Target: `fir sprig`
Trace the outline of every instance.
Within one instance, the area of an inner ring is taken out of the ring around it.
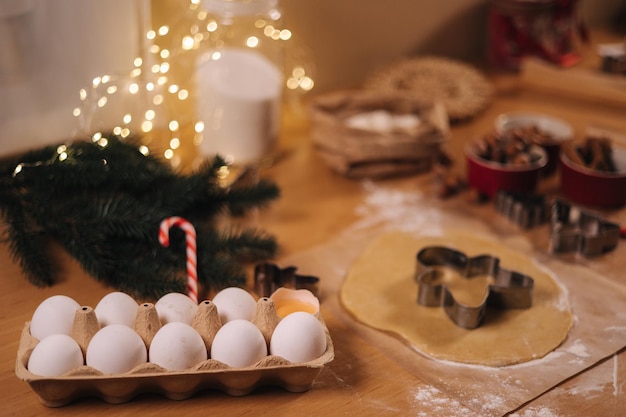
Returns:
[[[46,251],[46,240],[52,238],[59,242],[92,277],[116,289],[144,298],[155,299],[167,292],[184,292],[186,279],[185,264],[185,240],[182,231],[174,228],[171,232],[172,247],[164,248],[158,242],[159,223],[169,216],[181,216],[192,222],[197,229],[198,275],[200,286],[207,290],[243,284],[245,280],[244,263],[268,259],[276,255],[277,244],[272,236],[254,229],[224,230],[218,227],[216,217],[226,211],[237,214],[244,214],[251,209],[265,206],[280,195],[275,183],[263,180],[247,185],[220,186],[218,171],[226,165],[223,159],[216,157],[188,175],[176,174],[168,164],[156,158],[141,154],[133,143],[110,135],[107,143],[77,142],[69,145],[49,146],[0,162],[0,214],[6,224],[4,236],[14,257],[32,284],[40,286],[52,285],[57,280],[54,261]]]

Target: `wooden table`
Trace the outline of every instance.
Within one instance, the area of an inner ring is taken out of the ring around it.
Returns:
[[[165,416],[246,415],[353,415],[472,416],[476,415],[427,385],[406,370],[387,353],[374,347],[354,332],[349,321],[340,319],[327,310],[322,311],[335,345],[335,360],[323,370],[310,391],[298,395],[275,388],[262,388],[245,397],[232,397],[217,391],[202,392],[188,400],[177,402],[155,395],[143,395],[126,404],[112,405],[96,399],[82,399],[59,409],[48,408],[42,405],[26,383],[17,379],[14,370],[19,337],[24,322],[28,321],[39,302],[50,295],[63,294],[79,299],[82,304],[94,306],[103,295],[111,291],[87,276],[67,254],[56,248],[62,267],[63,281],[51,288],[42,289],[33,287],[10,258],[5,244],[0,244],[0,334],[3,342],[0,348],[1,375],[0,386],[5,399],[0,414],[23,416],[65,415]],[[281,199],[258,215],[257,225],[275,235],[281,245],[281,257],[286,257],[325,243],[360,218],[356,210],[367,194],[362,182],[341,177],[330,171],[316,154],[311,144],[306,123],[301,121],[287,126],[283,136],[284,158],[262,173],[277,182],[283,191]],[[462,149],[464,143],[489,131],[496,115],[506,111],[529,110],[548,113],[571,122],[579,138],[589,124],[598,124],[626,131],[626,109],[616,106],[550,95],[522,87],[517,76],[506,75],[493,77],[497,90],[493,105],[471,122],[452,127],[449,151],[459,163],[458,170],[463,173]],[[626,355],[623,351],[557,386],[515,412],[519,416],[619,416],[626,410]],[[393,190],[419,190],[434,200],[431,188],[433,178],[428,173],[409,177],[377,181],[376,185]],[[611,257],[612,263],[597,262],[602,273],[626,284],[626,245],[622,242],[617,249],[621,255]],[[491,206],[467,203],[467,195],[459,195],[448,203],[467,208],[475,216],[487,222],[492,212]],[[613,219],[626,225],[626,208],[608,213]],[[541,186],[548,188],[556,187],[553,180]]]

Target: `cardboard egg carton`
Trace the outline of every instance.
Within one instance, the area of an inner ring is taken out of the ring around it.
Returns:
[[[60,407],[82,397],[97,397],[109,403],[126,403],[141,393],[157,393],[174,400],[184,400],[203,390],[216,389],[234,396],[246,395],[261,386],[277,386],[291,392],[303,392],[309,390],[324,366],[334,359],[334,347],[327,328],[318,312],[317,316],[324,326],[327,343],[326,351],[319,357],[309,362],[293,363],[279,356],[268,355],[255,364],[244,368],[234,368],[211,358],[183,371],[170,371],[150,362],[144,363],[123,374],[105,374],[91,367],[84,365],[61,376],[51,377],[34,375],[26,368],[31,353],[39,341],[30,334],[30,322],[25,323],[20,340],[15,371],[18,378],[27,382],[43,404],[50,407]],[[216,306],[210,301],[203,301],[199,306],[192,325],[198,332],[209,349],[215,334],[221,325]],[[76,312],[72,334],[84,353],[91,338],[100,328],[94,310],[86,305]],[[155,306],[151,303],[139,304],[135,322],[135,329],[149,349],[151,340],[161,326]],[[256,310],[252,322],[260,329],[268,344],[273,330],[280,320],[273,301],[267,297],[257,300]]]

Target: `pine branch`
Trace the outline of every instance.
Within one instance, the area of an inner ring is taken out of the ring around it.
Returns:
[[[221,235],[219,239],[223,251],[233,256],[252,261],[266,258],[274,256],[278,249],[276,242],[267,234],[251,228],[244,228],[235,232],[236,229],[231,229],[227,231],[222,231]]]
[[[106,146],[86,142],[42,148],[12,159],[0,161],[0,213],[7,224],[6,237],[13,255],[32,282],[38,285],[51,285],[54,281],[53,266],[46,254],[46,238],[51,237],[59,242],[81,265],[90,276],[106,284],[139,297],[157,298],[164,293],[174,291],[184,292],[186,284],[184,233],[178,229],[171,230],[171,246],[164,249],[157,241],[160,220],[174,215],[185,217],[195,225],[198,232],[198,256],[199,280],[206,287],[215,289],[246,283],[243,263],[274,257],[278,248],[273,236],[253,229],[218,231],[215,216],[227,210],[238,213],[266,205],[280,194],[277,186],[265,180],[245,187],[240,184],[227,188],[220,187],[218,174],[225,162],[219,157],[207,162],[191,175],[178,175],[163,161],[142,155],[134,145],[111,136]]]
[[[12,222],[7,222],[6,229],[2,240],[9,243],[9,250],[13,258],[20,266],[30,282],[39,287],[52,285],[55,282],[53,278],[55,269],[49,257],[46,252],[46,243],[43,237],[42,231],[36,230],[29,226],[29,222],[24,213],[18,208],[4,206],[3,213],[3,217],[12,219]]]
[[[275,184],[265,180],[261,180],[253,186],[241,187],[230,189],[228,193],[228,199],[229,209],[232,214],[237,216],[245,214],[252,207],[264,208],[273,200],[278,198],[280,195],[280,190]]]

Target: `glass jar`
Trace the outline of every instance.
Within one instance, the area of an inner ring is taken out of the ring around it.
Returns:
[[[281,124],[281,107],[284,82],[284,41],[291,37],[291,32],[281,28],[281,13],[278,7],[278,0],[202,0],[195,21],[191,26],[189,34],[181,40],[184,58],[175,64],[188,67],[179,72],[186,75],[181,83],[190,82],[194,84],[188,89],[194,92],[198,151],[203,158],[219,154],[232,164],[241,165],[257,163],[265,158],[275,149]]]
[[[488,56],[490,63],[497,67],[513,69],[519,69],[523,58],[527,56],[534,56],[562,66],[569,66],[577,62],[580,58],[575,46],[575,39],[577,35],[584,41],[586,37],[584,25],[577,19],[576,12],[577,0],[492,0],[488,20]]]

